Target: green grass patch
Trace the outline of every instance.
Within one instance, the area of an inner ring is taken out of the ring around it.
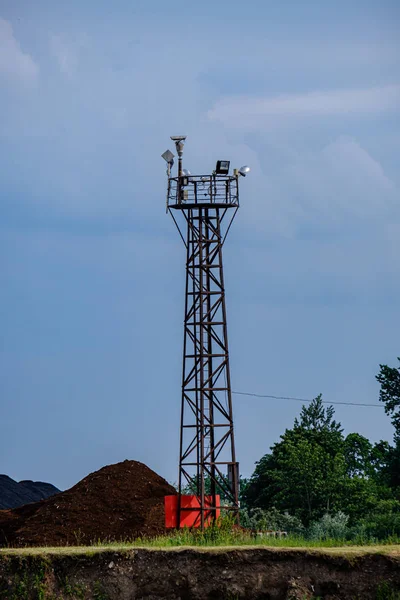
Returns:
[[[58,554],[66,554],[75,553],[79,547],[81,553],[88,555],[105,550],[129,550],[137,548],[158,549],[164,549],[195,548],[199,549],[238,548],[305,549],[315,550],[319,549],[332,550],[342,549],[342,553],[347,549],[351,552],[363,548],[374,552],[386,550],[392,553],[400,552],[399,539],[388,538],[385,542],[372,540],[364,540],[360,543],[342,538],[308,539],[304,536],[291,534],[286,537],[256,536],[252,535],[251,531],[232,526],[232,522],[222,519],[214,526],[208,528],[203,532],[198,529],[191,529],[174,530],[164,535],[153,538],[144,538],[115,542],[104,540],[99,540],[89,546],[80,546],[62,547],[50,550]],[[31,554],[42,553],[47,550],[42,548],[16,549],[9,549],[0,550],[0,555],[15,553],[22,554],[26,552]]]
[[[263,536],[253,536],[250,531],[233,527],[223,521],[214,526],[208,528],[203,532],[198,529],[191,530],[187,528],[172,531],[165,535],[147,539],[145,538],[125,541],[122,546],[133,547],[163,548],[176,547],[250,547],[295,548],[329,548],[363,546],[373,547],[389,545],[393,546],[400,545],[400,540],[389,538],[384,542],[376,540],[350,540],[343,538],[325,538],[317,540],[294,534],[283,537]],[[101,540],[92,546],[105,546],[105,541]],[[110,546],[115,545],[111,541]],[[120,547],[121,543],[117,543]]]
[[[275,552],[291,551],[296,552],[315,552],[329,555],[356,556],[361,556],[365,554],[382,554],[392,556],[400,560],[400,545],[374,544],[364,546],[348,545],[325,545],[298,544],[284,545],[262,543],[252,544],[227,544],[201,545],[165,544],[163,538],[158,538],[153,540],[137,540],[133,542],[107,542],[93,546],[34,547],[0,549],[0,560],[13,556],[73,555],[92,556],[106,552],[113,552],[128,553],[135,550],[162,551],[174,552],[191,549],[201,552],[245,551],[250,550],[265,549]]]

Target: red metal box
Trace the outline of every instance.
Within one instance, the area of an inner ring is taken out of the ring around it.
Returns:
[[[195,495],[181,495],[181,503],[180,526],[181,528],[185,526],[190,527],[199,527],[201,523],[200,514],[200,498]],[[169,496],[165,496],[164,502],[165,506],[165,524],[166,528],[177,528],[178,510],[178,503],[179,495],[171,495]],[[217,509],[216,512],[216,517],[218,518],[220,514],[220,495],[215,495]],[[208,526],[212,520],[212,512],[206,512],[205,522],[205,526]],[[206,505],[211,506],[212,500],[212,496],[205,496],[205,501]]]

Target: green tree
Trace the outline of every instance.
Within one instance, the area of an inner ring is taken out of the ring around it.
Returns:
[[[344,453],[348,475],[351,477],[366,477],[371,476],[374,472],[374,465],[371,461],[373,447],[370,441],[363,436],[357,433],[351,433],[344,439]]]
[[[400,438],[400,366],[397,368],[384,365],[380,365],[380,371],[376,378],[381,385],[379,400],[385,404],[385,412],[391,417],[392,423],[395,429],[395,434],[397,438]],[[400,356],[398,357],[398,360],[400,364]]]
[[[268,511],[273,507],[282,512],[286,511],[301,518],[305,525],[322,518],[323,514],[341,511],[350,517],[351,524],[375,508],[381,498],[389,499],[393,496],[387,485],[389,477],[383,473],[390,463],[391,453],[390,446],[384,442],[372,445],[368,439],[357,433],[351,433],[344,438],[341,424],[335,421],[333,407],[324,407],[320,395],[309,406],[303,407],[299,418],[295,419],[293,429],[287,429],[278,442],[272,446],[270,453],[263,456],[258,463],[245,491],[245,499],[249,508],[260,508]]]
[[[274,506],[281,511],[287,511],[300,517],[306,524],[331,510],[338,510],[346,475],[346,466],[343,451],[344,440],[341,425],[334,420],[334,407],[324,408],[321,394],[307,407],[303,406],[299,419],[296,418],[292,429],[287,429],[278,442],[272,446],[271,453],[264,456],[256,465],[255,471],[247,486],[246,500],[250,508],[256,507],[268,509]]]
[[[384,405],[385,411],[390,417],[395,430],[394,441],[395,443],[394,447],[389,446],[385,457],[386,463],[383,467],[383,473],[392,489],[396,489],[399,496],[400,494],[400,364],[397,368],[384,365],[380,365],[380,371],[376,378],[381,385],[379,399]],[[398,361],[400,362],[399,356]]]
[[[357,433],[350,433],[344,441],[344,452],[347,474],[342,499],[342,510],[351,516],[352,523],[363,517],[375,509],[380,500],[392,497],[392,493],[387,484],[388,478],[384,475],[383,469],[387,467],[389,443],[383,442],[374,445],[365,437]]]

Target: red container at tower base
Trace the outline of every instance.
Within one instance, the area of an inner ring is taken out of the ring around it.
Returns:
[[[180,528],[185,527],[200,527],[201,523],[200,498],[195,495],[181,495],[181,501]],[[178,507],[179,495],[173,495],[164,497],[165,513],[165,524],[166,528],[177,528],[178,520]],[[211,524],[214,510],[206,513],[205,526],[209,526]],[[220,496],[216,495],[215,497],[217,509],[215,510],[217,519],[220,515]],[[212,496],[205,496],[205,502],[206,506],[212,506]]]

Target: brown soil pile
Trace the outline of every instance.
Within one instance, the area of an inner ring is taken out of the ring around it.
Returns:
[[[0,546],[40,546],[81,545],[108,540],[126,540],[146,536],[154,536],[165,532],[164,496],[176,493],[175,489],[156,473],[140,462],[127,460],[118,464],[107,466],[89,475],[72,488],[41,502],[26,505],[17,509],[0,511]]]

